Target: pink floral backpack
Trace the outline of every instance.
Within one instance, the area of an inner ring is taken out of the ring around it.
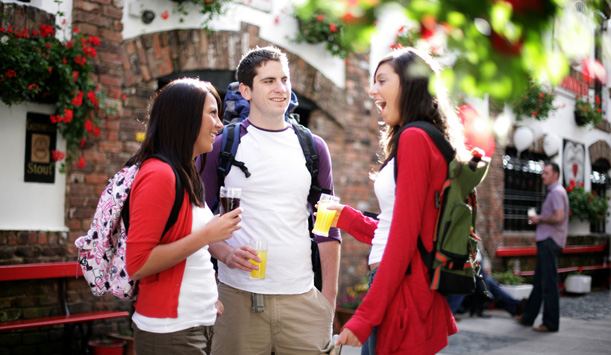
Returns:
[[[77,239],[74,243],[79,250],[78,262],[82,269],[84,277],[96,297],[111,293],[122,300],[135,300],[137,293],[137,285],[129,276],[126,270],[126,240],[128,236],[129,224],[129,194],[139,168],[139,164],[125,167],[114,175],[109,181],[99,200],[90,228],[87,234]],[[161,238],[176,221],[183,201],[183,188],[176,170],[166,157],[158,155],[151,156],[171,165],[175,175],[176,185],[176,196],[173,207]]]

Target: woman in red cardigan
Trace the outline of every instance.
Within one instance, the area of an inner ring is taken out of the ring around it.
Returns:
[[[437,211],[435,197],[446,178],[448,164],[429,136],[423,130],[413,127],[406,129],[398,136],[402,127],[413,121],[428,121],[440,130],[462,157],[467,154],[459,121],[442,88],[436,88],[436,96],[430,95],[429,82],[438,72],[436,64],[430,57],[412,48],[406,48],[389,53],[379,62],[373,78],[373,85],[369,92],[385,124],[381,137],[384,158],[374,184],[374,189],[380,205],[379,221],[369,218],[349,206],[335,205],[340,212],[336,225],[361,241],[372,245],[369,261],[372,282],[367,295],[339,336],[337,343],[358,346],[368,340],[361,350],[367,354],[435,354],[448,345],[448,336],[457,332],[456,323],[444,296],[429,289],[430,277],[417,249],[417,242],[419,235],[427,250],[432,250]],[[394,174],[395,163],[398,168],[396,182]],[[412,272],[406,274],[409,266]],[[395,155],[397,140],[399,144]]]
[[[132,280],[139,280],[139,290],[132,319],[137,354],[208,354],[213,324],[223,310],[218,298],[215,275],[208,251],[209,243],[225,240],[239,227],[241,208],[215,217],[204,202],[203,185],[195,165],[195,157],[211,151],[218,130],[222,128],[219,116],[221,111],[220,98],[212,84],[194,79],[179,79],[168,84],[155,95],[150,111],[146,137],[140,148],[127,164],[141,164],[130,194],[130,225],[126,248],[127,270]],[[164,228],[175,200],[175,175],[170,165],[151,156],[155,154],[164,156],[176,170],[184,189],[184,198],[176,223],[164,234]]]

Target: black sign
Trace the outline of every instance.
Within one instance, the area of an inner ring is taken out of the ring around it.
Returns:
[[[54,183],[55,179],[55,165],[52,156],[52,150],[56,150],[57,131],[55,125],[51,123],[49,115],[28,112],[26,122],[26,141],[25,154],[24,177],[24,182],[31,182]]]

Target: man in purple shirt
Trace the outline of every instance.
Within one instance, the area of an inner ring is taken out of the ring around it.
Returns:
[[[515,316],[519,323],[529,326],[533,324],[543,303],[543,323],[538,326],[533,326],[533,330],[543,332],[554,332],[559,330],[559,295],[557,270],[558,266],[558,258],[566,242],[568,226],[569,208],[569,203],[566,191],[559,182],[559,166],[554,163],[549,163],[544,166],[542,177],[543,183],[547,188],[548,193],[542,207],[541,214],[529,217],[529,221],[537,225],[536,233],[537,257],[534,279],[534,286],[528,300],[525,313]]]

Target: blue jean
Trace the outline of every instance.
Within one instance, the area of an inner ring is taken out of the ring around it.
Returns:
[[[361,355],[375,355],[375,350],[377,342],[377,327],[373,327],[372,332],[366,342],[362,345],[361,350]],[[371,286],[375,277],[376,271],[377,273],[377,268],[373,269],[369,276],[369,286],[371,289]]]
[[[559,299],[558,276],[557,272],[558,266],[558,258],[561,253],[562,248],[556,244],[552,238],[548,238],[544,240],[537,242],[537,257],[533,285],[533,289],[528,300],[525,313],[522,316],[525,324],[532,325],[538,314],[543,302],[543,323],[550,331],[557,331],[559,328]]]
[[[516,313],[516,308],[520,301],[513,298],[501,289],[498,283],[481,268],[480,273],[486,286],[488,292],[488,296],[494,301],[496,306],[504,309],[512,315]],[[476,290],[472,297],[472,309],[476,311],[481,311],[485,308],[484,305],[485,295],[482,283],[478,281],[477,284]]]

